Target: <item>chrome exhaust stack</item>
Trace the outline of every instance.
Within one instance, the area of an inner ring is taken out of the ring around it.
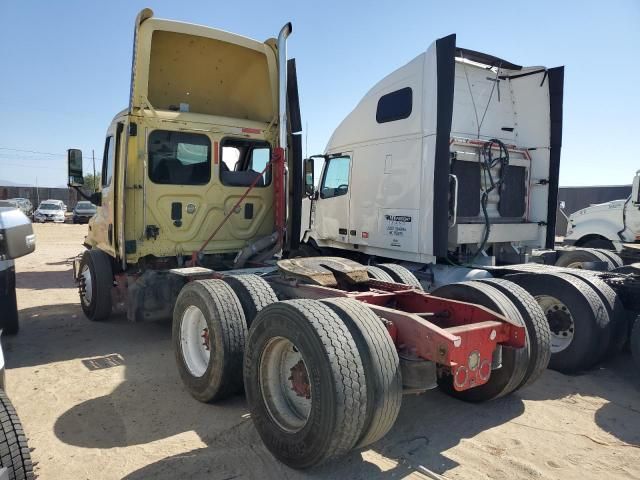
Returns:
[[[287,38],[292,32],[292,24],[289,22],[282,27],[277,40],[278,56],[278,68],[279,90],[279,147],[283,148],[286,156],[287,146],[287,124],[288,126],[287,112]]]

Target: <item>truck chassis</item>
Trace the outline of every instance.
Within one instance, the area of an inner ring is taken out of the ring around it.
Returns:
[[[421,393],[437,386],[454,397],[471,401],[486,401],[515,391],[546,368],[546,361],[537,361],[548,352],[548,331],[544,322],[536,329],[529,328],[508,298],[487,284],[468,282],[457,288],[484,291],[498,308],[491,309],[471,295],[469,301],[429,294],[414,286],[369,278],[366,267],[349,260],[333,257],[281,259],[275,268],[252,269],[262,275],[247,272],[223,273],[200,267],[176,268],[170,273],[184,283],[175,305],[173,328],[174,347],[180,374],[191,395],[203,402],[218,401],[244,388],[256,428],[274,457],[295,468],[307,468],[382,438],[392,426],[398,414],[403,393]]]

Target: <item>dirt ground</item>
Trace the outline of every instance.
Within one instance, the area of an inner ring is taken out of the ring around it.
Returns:
[[[421,396],[405,396],[399,419],[389,435],[365,452],[358,452],[309,472],[297,472],[279,464],[263,446],[252,424],[244,398],[240,396],[220,404],[206,406],[192,399],[182,386],[175,365],[168,324],[148,323],[131,324],[120,318],[93,324],[83,317],[72,278],[71,259],[80,252],[86,225],[36,225],[37,252],[16,262],[21,329],[17,336],[4,338],[8,391],[24,424],[40,479],[125,479],[348,478],[459,478],[640,479],[640,375],[630,370],[631,360],[627,353],[584,375],[567,376],[548,370],[537,383],[501,400],[473,406],[450,398],[435,390]]]

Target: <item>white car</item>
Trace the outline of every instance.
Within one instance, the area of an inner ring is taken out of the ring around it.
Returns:
[[[48,200],[41,203],[38,208],[34,213],[34,221],[43,223],[46,222],[65,223],[65,213],[66,209],[63,203],[59,201]]]

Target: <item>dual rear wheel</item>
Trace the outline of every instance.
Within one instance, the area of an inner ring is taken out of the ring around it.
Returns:
[[[356,301],[347,299],[278,301],[271,287],[259,277],[246,276],[229,280],[201,280],[187,284],[180,293],[174,312],[173,337],[179,372],[190,393],[198,400],[207,402],[219,400],[241,391],[243,378],[247,400],[255,426],[267,447],[278,459],[295,468],[306,468],[376,441],[387,433],[396,420],[401,403],[402,387],[398,357],[394,345],[383,324],[368,308]],[[255,313],[248,331],[246,321]]]
[[[516,283],[532,294],[543,311],[549,325],[551,336],[551,356],[549,367],[564,373],[574,373],[588,369],[606,357],[620,350],[625,341],[628,329],[625,312],[615,292],[601,280],[588,272],[576,271],[508,275],[508,279]]]
[[[364,304],[348,298],[333,298],[320,301],[307,299],[278,301],[269,284],[258,277],[251,275],[220,280],[201,280],[187,284],[180,293],[174,313],[173,335],[179,371],[189,392],[200,401],[217,401],[244,390],[255,427],[268,449],[282,462],[295,468],[307,468],[377,441],[389,431],[397,419],[402,399],[402,383],[399,358],[395,346],[382,321]],[[447,287],[435,293],[441,296],[478,303],[500,312],[526,326],[528,332],[526,348],[521,350],[503,348],[501,367],[493,371],[488,384],[463,392],[456,392],[445,373],[438,383],[443,390],[460,399],[471,401],[489,400],[511,393],[536,378],[547,365],[549,335],[544,316],[533,299],[516,285],[505,280],[493,283],[468,282]]]

